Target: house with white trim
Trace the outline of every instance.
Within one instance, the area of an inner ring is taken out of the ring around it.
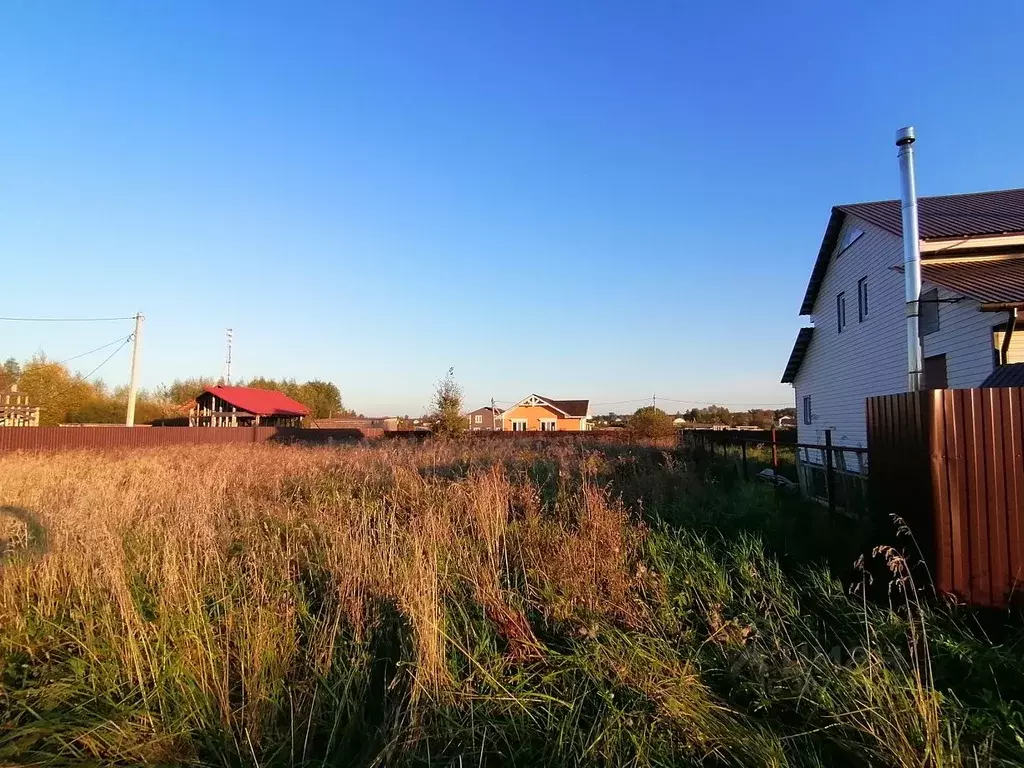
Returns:
[[[564,400],[542,397],[535,394],[531,394],[506,410],[501,415],[501,428],[505,431],[587,431],[589,427],[589,400]]]
[[[830,215],[799,313],[811,320],[798,334],[781,381],[794,385],[799,443],[823,444],[828,431],[834,445],[867,446],[865,399],[871,396],[908,392],[905,290],[904,286],[901,202],[893,200],[835,206]],[[1004,386],[1016,376],[1024,385],[1024,364],[1024,345],[1024,329],[1016,331],[1018,309],[1024,309],[1024,189],[918,198],[922,284],[919,325],[924,358],[924,386],[929,389]]]

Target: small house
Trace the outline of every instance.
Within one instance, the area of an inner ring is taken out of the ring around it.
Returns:
[[[252,426],[298,427],[310,412],[307,407],[279,391],[244,387],[214,386],[206,388],[196,399],[196,405],[190,415],[189,426],[208,426],[219,427]]]
[[[589,427],[589,400],[559,400],[531,394],[502,413],[500,419],[503,431],[587,431]]]
[[[468,421],[468,429],[471,431],[502,431],[502,409],[487,406],[477,409],[466,414]]]

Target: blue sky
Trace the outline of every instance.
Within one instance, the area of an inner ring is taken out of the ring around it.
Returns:
[[[8,2],[0,10],[0,170],[0,251],[2,316],[108,316],[144,311],[143,385],[222,372],[225,327],[235,328],[235,375],[318,377],[337,382],[347,404],[367,413],[419,413],[438,378],[452,365],[471,405],[517,399],[531,392],[603,403],[649,396],[740,405],[790,403],[791,389],[777,383],[798,326],[798,306],[832,204],[898,196],[894,130],[907,123],[918,127],[919,193],[940,194],[1022,186],[1024,69],[1018,52],[1024,5],[1017,3],[744,3],[180,2]],[[129,332],[130,324],[0,324],[0,355],[70,357]],[[114,384],[126,381],[129,359],[125,349],[97,374]],[[618,403],[593,409],[628,411],[643,403]],[[85,373],[102,357],[75,361]]]

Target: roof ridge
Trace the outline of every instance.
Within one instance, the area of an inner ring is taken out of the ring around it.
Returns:
[[[971,197],[996,194],[1012,193],[1017,192],[1024,193],[1024,187],[1015,187],[1017,188],[997,189],[982,191],[936,195],[918,196],[918,201],[927,200],[941,200],[955,198]],[[870,200],[839,204],[835,205],[834,208],[843,209],[850,207],[864,205],[872,205],[890,203],[901,203],[901,200],[897,198],[889,198],[881,200]]]

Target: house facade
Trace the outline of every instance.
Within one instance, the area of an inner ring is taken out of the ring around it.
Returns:
[[[215,386],[206,388],[196,399],[196,404],[189,416],[189,426],[211,426],[216,427],[259,426],[296,427],[301,426],[303,418],[309,415],[309,408],[278,391],[245,387]]]
[[[835,445],[867,447],[865,398],[908,391],[906,326],[901,207],[897,200],[833,207],[799,314],[810,317],[810,325],[800,330],[781,381],[794,385],[799,442],[822,444],[828,431]],[[918,199],[922,281],[920,332],[924,358],[924,386],[928,388],[968,388],[981,386],[1003,365],[1024,361],[1024,330],[1015,334],[1016,310],[1024,307],[1024,189]]]
[[[477,409],[466,414],[468,422],[468,429],[471,431],[502,431],[502,409],[494,407],[494,408],[488,406]]]
[[[558,400],[531,394],[502,413],[500,419],[502,431],[587,431],[589,427],[589,400]]]

